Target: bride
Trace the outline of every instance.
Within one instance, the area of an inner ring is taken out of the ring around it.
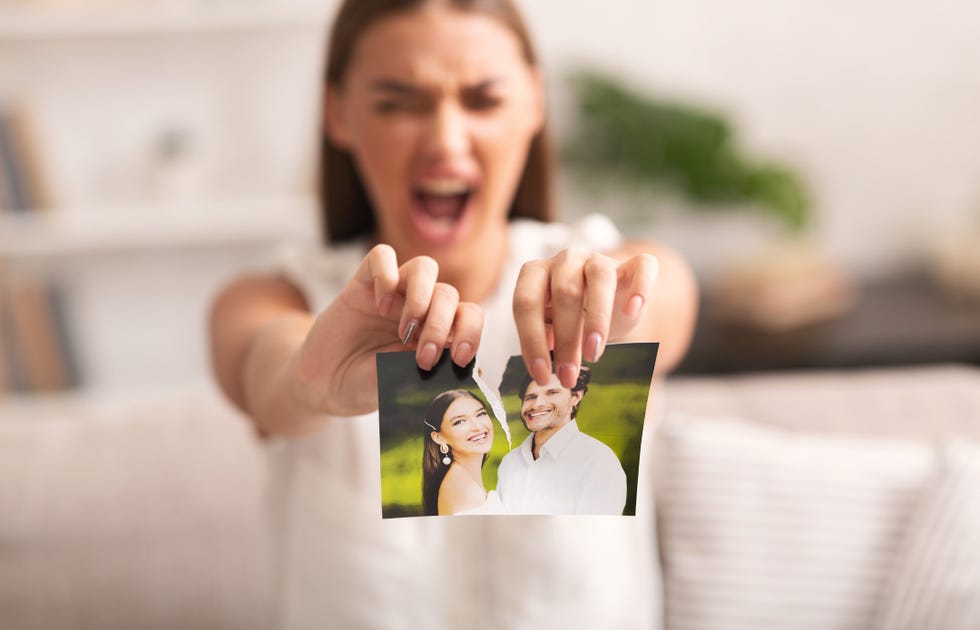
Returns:
[[[482,478],[482,469],[493,443],[494,434],[493,421],[482,402],[469,390],[455,389],[438,394],[431,402],[424,417],[425,425],[423,459],[423,506],[425,515],[497,514],[504,512],[500,498],[495,491],[486,492]]]

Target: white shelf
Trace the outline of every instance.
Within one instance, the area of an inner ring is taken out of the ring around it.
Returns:
[[[77,7],[7,2],[0,0],[0,42],[21,40],[181,34],[277,28],[325,28],[329,15],[322,2],[278,2],[274,0],[254,0],[168,3],[156,2],[116,2],[103,5]]]
[[[46,210],[20,214],[0,212],[0,260],[54,259],[114,252],[185,249],[194,247],[272,243],[285,239],[317,240],[318,234],[317,201],[311,197],[281,199],[214,202],[195,204],[167,205],[104,209],[79,208]]]

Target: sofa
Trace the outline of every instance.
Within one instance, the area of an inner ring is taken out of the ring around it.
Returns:
[[[954,365],[859,371],[671,378],[654,386],[648,418],[655,431],[644,447],[653,475],[663,590],[665,628],[980,628],[980,368]],[[111,398],[77,395],[29,400],[8,400],[0,406],[0,628],[12,630],[96,628],[259,629],[273,625],[275,564],[263,489],[268,473],[265,453],[246,423],[209,385]]]

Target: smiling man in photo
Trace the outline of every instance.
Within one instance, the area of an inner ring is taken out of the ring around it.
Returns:
[[[591,372],[583,365],[578,378],[571,389],[562,386],[556,375],[552,374],[548,384],[540,386],[528,376],[522,383],[519,392],[522,401],[521,416],[524,425],[530,433],[523,443],[504,457],[498,470],[498,489],[508,513],[544,514],[622,514],[627,498],[626,474],[616,455],[607,445],[580,431],[575,420],[579,406],[588,389]]]

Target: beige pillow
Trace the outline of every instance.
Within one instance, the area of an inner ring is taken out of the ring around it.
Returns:
[[[657,439],[658,485],[657,508],[665,586],[666,626],[672,630],[745,628],[750,629],[865,629],[872,622],[882,589],[910,517],[924,487],[935,471],[935,455],[928,446],[910,442],[815,436],[755,426],[736,419],[708,419],[674,414],[668,417]]]
[[[927,628],[941,628],[945,630],[972,630],[980,627],[980,446],[963,442],[952,444],[945,449],[942,469],[919,504],[901,548],[891,581],[884,595],[874,628],[885,630],[915,630]]]

